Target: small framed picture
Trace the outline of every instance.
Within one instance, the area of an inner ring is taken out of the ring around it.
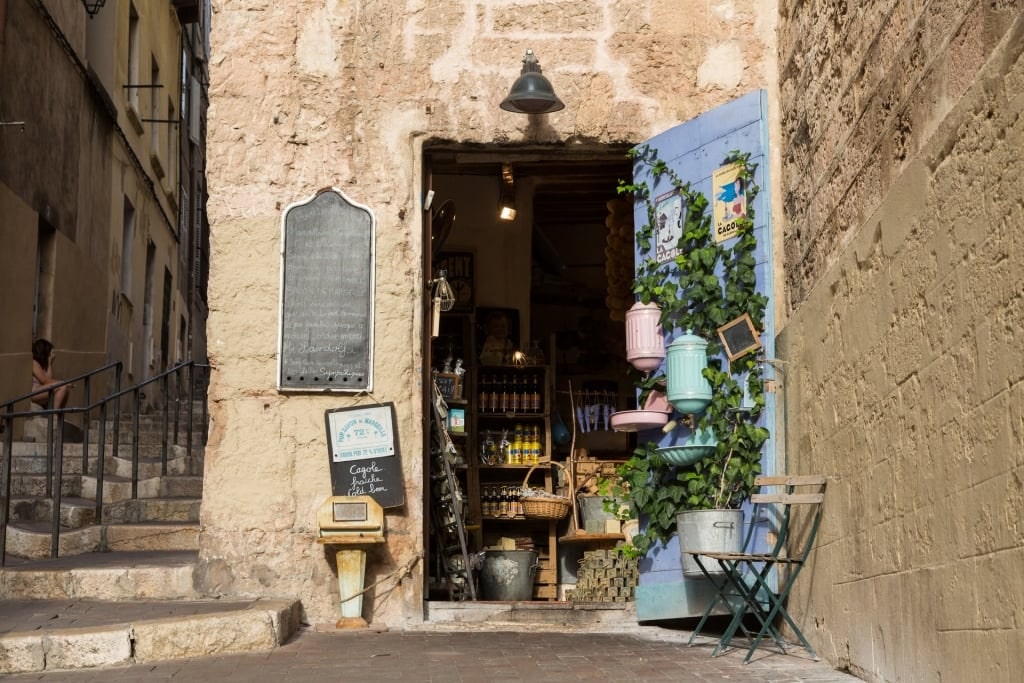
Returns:
[[[453,373],[436,373],[435,380],[437,384],[438,390],[443,398],[448,399],[457,399],[461,397],[461,379],[460,375]]]
[[[755,328],[749,314],[745,314],[716,329],[724,350],[730,362],[762,347],[759,334]]]

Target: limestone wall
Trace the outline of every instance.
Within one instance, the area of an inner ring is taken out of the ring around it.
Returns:
[[[814,565],[801,576],[791,605],[823,657],[871,681],[1014,680],[1024,668],[1024,516],[1022,303],[1024,131],[1024,17],[1021,2],[843,2],[783,2],[780,33],[786,269],[792,314],[778,344],[785,400],[787,471],[827,473],[830,479],[826,517]]]
[[[337,186],[353,200],[373,208],[377,222],[376,280],[375,399],[396,402],[407,492],[407,506],[387,514],[389,546],[371,555],[368,583],[412,562],[423,547],[421,394],[422,190],[421,145],[427,139],[472,143],[636,142],[774,80],[774,2],[684,0],[484,1],[385,0],[367,3],[339,1],[282,3],[265,0],[215,0],[213,6],[208,167],[211,252],[209,353],[214,369],[211,411],[213,427],[206,463],[200,581],[211,593],[300,596],[311,622],[334,620],[338,615],[333,562],[313,540],[314,509],[330,492],[323,410],[373,400],[364,398],[281,395],[275,390],[281,209],[325,186]],[[565,111],[535,119],[498,109],[530,47],[566,105]],[[405,581],[386,580],[368,596],[364,613],[392,625],[422,619],[422,564]]]

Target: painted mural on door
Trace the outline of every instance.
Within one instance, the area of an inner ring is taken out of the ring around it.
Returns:
[[[636,294],[642,300],[652,298],[672,309],[666,324],[665,339],[670,359],[654,375],[672,370],[672,356],[681,346],[707,343],[708,365],[714,370],[715,396],[730,396],[728,409],[720,401],[711,408],[694,409],[692,397],[703,390],[682,389],[687,398],[676,402],[675,428],[639,434],[638,443],[661,454],[676,455],[672,448],[690,443],[734,439],[736,428],[759,434],[757,448],[747,451],[746,474],[772,474],[775,469],[775,394],[764,390],[764,381],[773,379],[774,366],[762,360],[774,358],[774,336],[770,206],[769,195],[766,93],[758,90],[664,132],[634,148],[635,224]],[[684,575],[677,536],[655,544],[640,563],[641,575],[636,595],[638,620],[645,621],[700,616],[713,596],[711,584],[701,576]],[[739,418],[716,422],[706,415],[747,409],[756,402],[747,428],[739,411],[731,414]],[[715,503],[691,502],[697,507],[736,507],[740,498],[719,492]],[[730,447],[713,450],[711,458],[724,458],[723,470],[740,466]],[[696,479],[710,479],[710,459],[691,465]],[[681,413],[684,406],[695,413],[691,425]],[[755,377],[753,400],[747,391],[750,375]],[[698,368],[695,381],[708,383]],[[711,425],[727,434],[712,434]],[[743,530],[750,527],[749,512]],[[670,402],[674,387],[668,386]]]

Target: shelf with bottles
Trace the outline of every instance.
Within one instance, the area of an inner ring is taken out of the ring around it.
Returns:
[[[486,522],[501,521],[527,521],[523,509],[520,497],[521,491],[521,486],[519,482],[507,481],[488,483],[481,483],[480,489],[481,495],[481,519]]]
[[[549,461],[550,446],[546,420],[542,419],[531,420],[524,418],[514,423],[481,417],[477,425],[476,439],[480,465],[488,467],[527,468]]]
[[[528,416],[546,416],[550,409],[547,366],[483,366],[478,369],[476,380],[476,413],[482,417],[512,418]]]

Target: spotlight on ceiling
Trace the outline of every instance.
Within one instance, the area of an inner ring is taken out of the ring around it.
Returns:
[[[501,186],[499,198],[499,219],[506,221],[511,221],[516,217],[514,178],[511,165],[507,163],[502,164]]]
[[[523,60],[523,64],[521,74],[514,83],[507,97],[501,102],[500,107],[504,110],[517,113],[534,114],[552,113],[564,109],[564,104],[555,94],[552,86],[548,79],[542,75],[540,65],[532,50],[528,49]]]

